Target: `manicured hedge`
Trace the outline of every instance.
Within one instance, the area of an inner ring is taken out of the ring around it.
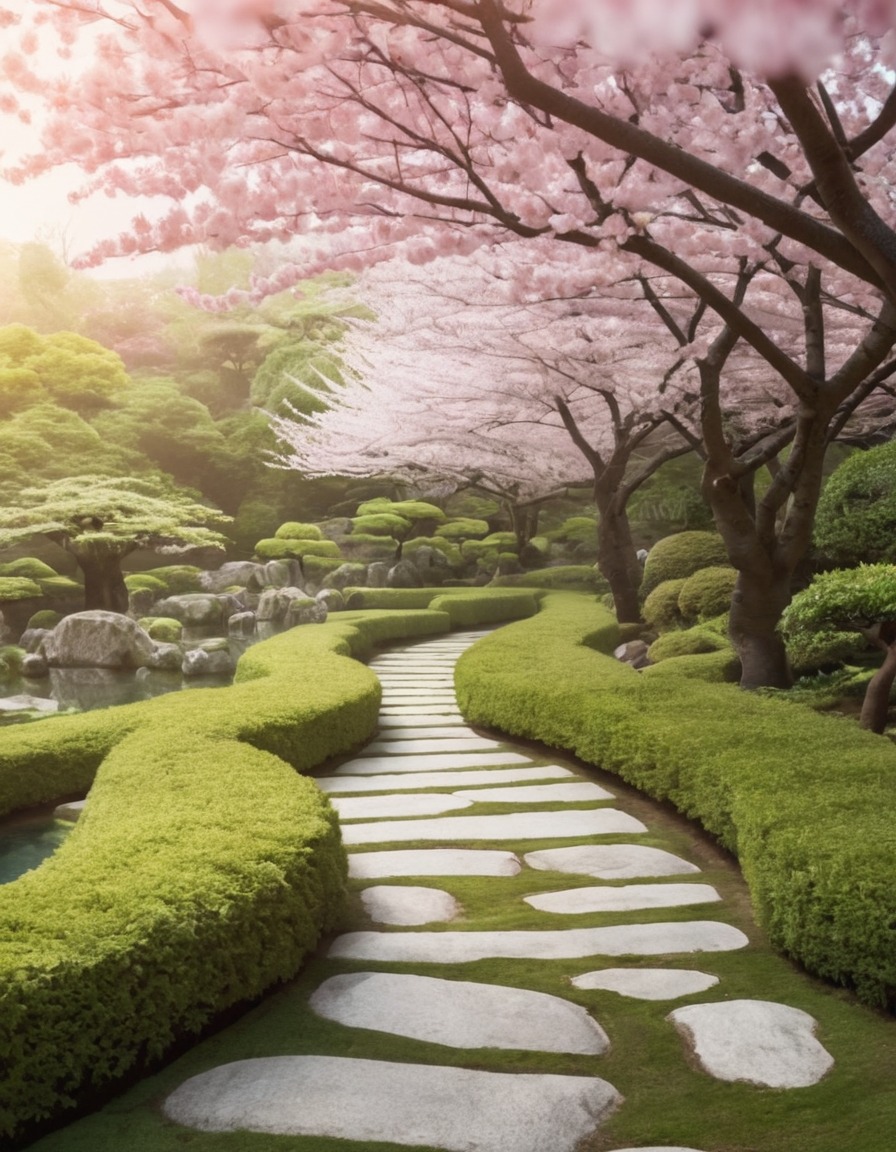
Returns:
[[[451,628],[517,619],[532,615],[537,611],[537,598],[529,589],[453,589],[449,592],[430,587],[415,589],[346,589],[346,604],[349,609],[391,608],[398,609],[427,609],[448,614]]]
[[[263,561],[294,558],[299,559],[309,556],[327,558],[339,558],[341,554],[338,544],[331,540],[291,538],[271,538],[258,541],[255,546],[256,556]]]
[[[488,636],[460,658],[456,675],[461,706],[467,719],[570,750],[586,761],[615,772],[648,795],[670,802],[701,824],[739,858],[759,918],[776,946],[814,974],[855,989],[862,1000],[874,1005],[896,1005],[896,827],[892,815],[896,768],[896,751],[890,742],[862,731],[847,719],[821,715],[799,705],[748,694],[731,685],[704,681],[706,671],[715,679],[728,655],[722,653],[668,662],[638,673],[608,656],[619,634],[610,614],[580,594],[552,593],[537,617]],[[680,668],[693,663],[698,679],[684,675]]]
[[[523,573],[495,577],[492,582],[493,586],[510,587],[524,587],[548,589],[592,589],[596,592],[607,591],[608,584],[593,565],[558,565]]]
[[[322,626],[293,629],[251,649],[240,661],[233,687],[176,694],[116,709],[46,720],[0,733],[0,790],[4,810],[84,791],[93,783],[86,812],[62,847],[40,868],[0,890],[0,1050],[10,1062],[0,1089],[0,1135],[18,1137],[32,1124],[71,1106],[78,1098],[164,1053],[173,1041],[196,1032],[215,1015],[289,976],[340,913],[346,864],[334,812],[316,785],[296,774],[363,742],[375,728],[381,690],[375,675],[350,655],[364,657],[377,642],[446,631],[450,618],[441,612],[343,614]]]

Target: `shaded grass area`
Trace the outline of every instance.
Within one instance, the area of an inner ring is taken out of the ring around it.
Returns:
[[[367,884],[426,885],[450,891],[463,907],[463,918],[450,924],[424,926],[423,931],[555,929],[653,921],[716,919],[735,924],[750,937],[750,946],[738,952],[644,957],[593,957],[574,960],[485,960],[463,964],[404,965],[327,959],[323,947],[300,975],[231,1027],[203,1043],[96,1114],[34,1144],[34,1152],[302,1152],[397,1152],[403,1145],[246,1133],[203,1134],[169,1123],[160,1112],[164,1097],[188,1077],[230,1061],[275,1055],[308,1054],[455,1066],[496,1071],[599,1076],[614,1084],[626,1101],[581,1152],[655,1145],[686,1146],[712,1152],[889,1152],[896,1127],[896,1094],[892,1089],[896,1060],[896,1027],[890,1019],[857,1003],[852,996],[806,976],[774,952],[752,918],[747,888],[730,856],[686,820],[602,772],[577,765],[578,771],[611,789],[618,798],[601,806],[619,806],[649,824],[646,835],[601,837],[599,843],[632,842],[665,849],[701,865],[701,874],[643,880],[650,883],[709,882],[722,894],[723,903],[645,912],[562,916],[532,910],[521,898],[534,893],[603,884],[616,887],[623,883],[525,868],[515,877],[423,877],[350,882],[351,896],[344,920],[344,930],[407,931],[370,923],[358,895]],[[610,1036],[611,1050],[601,1057],[482,1049],[466,1051],[341,1025],[317,1018],[306,1005],[320,982],[339,972],[410,971],[441,978],[518,986],[561,996],[588,1009]],[[777,1001],[806,1010],[819,1021],[818,1037],[837,1062],[820,1084],[790,1092],[716,1081],[694,1066],[667,1015],[680,1004],[747,997]],[[640,1002],[607,991],[580,991],[570,984],[571,976],[603,967],[654,967],[667,966],[715,973],[721,983],[707,992],[670,1002]],[[460,847],[512,849],[518,853],[569,843],[552,839],[515,844],[477,841]],[[506,811],[507,805],[480,805],[467,813]],[[567,760],[532,749],[535,759],[570,764]],[[353,848],[352,852],[377,851],[389,845]]]

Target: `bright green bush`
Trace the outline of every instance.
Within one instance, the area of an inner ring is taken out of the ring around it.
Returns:
[[[274,536],[278,539],[301,540],[323,540],[323,533],[317,525],[298,522],[284,522],[276,531]]]
[[[822,492],[816,513],[814,539],[816,547],[826,559],[838,565],[849,566],[862,562],[884,562],[896,560],[896,444],[890,442],[868,450],[856,452],[845,460],[831,475]]]
[[[579,545],[592,545],[596,547],[597,527],[595,518],[586,516],[574,516],[566,519],[560,527],[549,533],[549,537],[553,542],[564,543],[572,546]]]
[[[682,617],[687,621],[693,623],[720,616],[730,610],[732,596],[737,578],[737,572],[729,566],[714,566],[700,569],[685,580],[680,591],[678,603]]]
[[[701,626],[697,626],[683,630],[670,631],[659,637],[649,648],[648,657],[653,664],[672,658],[697,655],[726,650],[731,651],[731,645],[715,632]]]
[[[492,582],[493,586],[510,587],[525,587],[551,589],[588,590],[599,594],[608,588],[606,581],[594,567],[589,565],[563,565],[522,573],[495,577]]]
[[[26,654],[24,649],[11,645],[0,647],[0,681],[20,675],[24,658]]]
[[[385,513],[396,515],[413,522],[420,521],[433,520],[440,524],[446,520],[446,516],[443,510],[428,502],[416,500],[392,501],[385,498],[378,498],[361,504],[358,508],[356,515],[362,516]]]
[[[165,582],[149,572],[142,572],[125,575],[124,582],[129,592],[148,591],[155,593],[160,599],[167,594],[167,586]]]
[[[430,587],[402,589],[396,588],[366,589],[368,588],[345,588],[346,607],[350,610],[378,609],[414,610],[428,608],[432,600],[438,593],[438,589]]]
[[[707,682],[701,666],[726,660],[725,652],[679,660],[697,666],[699,679],[685,677],[667,661],[640,674],[608,656],[619,635],[611,615],[581,595],[552,593],[538,617],[500,630],[463,654],[455,670],[460,702],[467,720],[569,750],[587,762],[615,772],[636,787],[697,820],[739,859],[758,917],[777,948],[816,975],[853,988],[869,1004],[882,1005],[896,1002],[896,843],[892,815],[896,752],[892,745],[840,718],[816,714],[800,706],[743,692],[733,685]]]
[[[27,578],[19,577],[0,577],[0,602],[21,600],[41,597],[41,587],[35,582]]]
[[[53,629],[63,618],[61,614],[53,610],[47,609],[42,609],[31,616],[27,624],[27,629]]]
[[[165,643],[177,643],[181,640],[183,632],[183,624],[176,619],[164,617],[150,617],[139,620],[139,625],[155,641]]]
[[[686,578],[703,568],[728,565],[728,557],[722,538],[715,533],[699,531],[687,531],[668,536],[658,542],[651,550],[646,561],[640,595],[645,597],[662,582],[674,579]]]
[[[68,598],[83,596],[83,586],[73,579],[65,576],[54,576],[37,581],[43,596]]]
[[[411,521],[403,517],[390,512],[383,512],[357,516],[352,521],[352,535],[365,535],[395,537],[401,537],[411,529]]]
[[[643,619],[652,628],[659,632],[664,632],[680,627],[683,621],[679,605],[679,596],[686,582],[684,578],[664,581],[655,587],[645,599],[642,610]]]
[[[47,564],[37,558],[23,557],[0,565],[0,577],[21,577],[35,581],[52,578],[58,575],[56,571]]]
[[[165,584],[167,595],[181,595],[201,591],[200,581],[201,569],[195,566],[187,565],[173,565],[154,568],[148,573]]]
[[[537,599],[531,591],[508,589],[453,589],[446,591],[435,588],[403,589],[357,589],[346,589],[346,605],[349,610],[379,608],[405,609],[416,610],[428,608],[433,612],[447,615],[453,628],[520,618],[534,614],[537,609]]]
[[[281,559],[300,559],[306,556],[311,556],[335,559],[341,556],[339,545],[330,540],[314,540],[295,538],[278,539],[277,537],[256,542],[255,551],[260,560],[265,561]]]
[[[450,540],[480,539],[488,535],[490,531],[488,521],[466,517],[460,517],[450,520],[436,529],[435,536]]]
[[[382,560],[387,561],[393,559],[398,549],[398,542],[395,538],[388,536],[379,536],[366,533],[347,536],[339,542],[346,557],[361,557],[370,562]]]

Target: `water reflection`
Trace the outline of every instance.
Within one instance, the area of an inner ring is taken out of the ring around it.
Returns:
[[[9,882],[41,864],[48,857],[53,854],[74,826],[71,822],[56,820],[50,815],[43,813],[39,815],[11,817],[0,828],[0,884]]]

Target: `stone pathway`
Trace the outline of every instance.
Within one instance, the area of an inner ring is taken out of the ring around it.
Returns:
[[[720,920],[688,916],[690,906],[718,905],[722,898],[713,886],[689,878],[701,870],[683,858],[639,842],[649,829],[621,808],[609,790],[467,728],[454,700],[452,670],[457,657],[483,634],[470,632],[383,654],[371,662],[384,687],[379,738],[317,781],[338,810],[349,855],[349,877],[367,883],[359,894],[373,929],[348,933],[332,942],[329,958],[363,964],[363,970],[331,975],[311,994],[310,1009],[338,1025],[382,1034],[382,1059],[280,1055],[225,1064],[187,1080],[166,1099],[163,1110],[173,1122],[208,1132],[246,1131],[385,1142],[463,1152],[571,1152],[624,1102],[618,1090],[599,1075],[601,1057],[612,1041],[587,1009],[560,996],[505,984],[464,979],[462,966],[491,958],[567,961],[569,985],[647,1001],[702,997],[665,1017],[683,1040],[682,1056],[716,1079],[791,1089],[816,1083],[834,1062],[814,1035],[814,1019],[788,1005],[725,998],[724,983],[714,974],[676,965],[677,957],[739,950],[749,942],[743,932]],[[556,887],[519,898],[521,928],[483,931],[464,923],[465,908],[433,878],[519,876],[528,871],[543,889],[546,872],[557,877]],[[487,1049],[581,1054],[595,1060],[593,1075],[482,1071],[478,1054]],[[389,1060],[389,1036],[416,1039],[451,1050],[453,1063],[413,1063]],[[569,928],[571,918],[599,913],[624,922]],[[425,974],[432,964],[460,966],[447,978]],[[615,1152],[701,1152],[658,1145]],[[381,963],[418,969],[387,973],[365,967]],[[569,876],[590,877],[605,883],[570,887]],[[662,956],[663,967],[642,968],[639,957]],[[603,966],[601,957],[630,958],[629,966]],[[645,923],[630,921],[638,910],[653,913]],[[457,1067],[458,1053],[468,1053],[470,1067]],[[482,805],[499,805],[511,811],[477,811]],[[664,909],[686,910],[668,921]]]

